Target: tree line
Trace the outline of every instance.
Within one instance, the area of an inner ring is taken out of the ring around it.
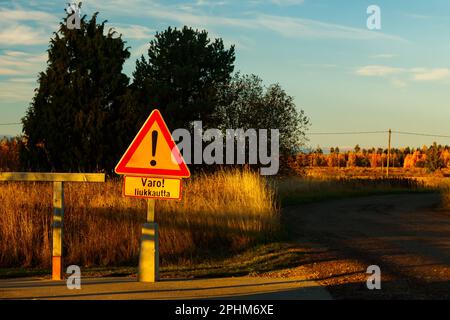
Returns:
[[[330,152],[325,154],[320,147],[308,152],[299,153],[288,158],[289,166],[294,168],[311,167],[370,167],[374,168],[381,167],[386,167],[388,163],[388,150],[381,148],[363,149],[358,145],[352,150],[341,152],[339,147],[330,148]],[[393,148],[390,150],[389,167],[416,168],[425,168],[432,171],[450,167],[450,146],[446,145],[439,145],[435,142],[430,146],[424,146],[420,148],[412,148],[408,147],[402,148]]]
[[[339,147],[330,148],[330,152],[326,153],[319,147],[309,152],[300,152],[283,157],[281,164],[285,169],[297,169],[300,173],[304,167],[319,167],[348,168],[355,167],[378,168],[387,167],[388,155],[388,149],[379,148],[361,149],[358,144],[353,150],[345,151],[341,152]],[[450,168],[450,146],[434,143],[430,146],[424,146],[420,148],[412,148],[408,147],[391,149],[390,160],[389,167],[406,168],[404,169],[419,168],[425,168],[430,171],[434,171],[446,168]],[[26,139],[23,137],[16,137],[11,139],[3,138],[0,142],[0,171],[14,171],[21,170],[22,166],[20,156],[21,150],[26,144]]]
[[[118,160],[152,110],[156,107],[160,110],[170,129],[185,128],[191,131],[193,121],[202,120],[204,128],[263,128],[280,130],[281,154],[291,155],[302,146],[305,140],[304,134],[310,122],[304,111],[297,108],[292,98],[277,84],[265,86],[262,79],[255,75],[245,75],[235,72],[235,46],[225,48],[222,38],[210,39],[206,30],[195,30],[186,26],[180,29],[170,27],[154,36],[149,42],[148,52],[137,60],[131,79],[123,71],[123,65],[130,56],[130,50],[122,36],[112,29],[105,30],[105,21],[98,23],[98,12],[89,19],[85,16],[81,19],[80,29],[68,29],[64,18],[50,41],[46,70],[38,75],[38,87],[23,120],[23,135],[18,139],[20,164],[22,170],[81,172],[104,172],[111,173]]]

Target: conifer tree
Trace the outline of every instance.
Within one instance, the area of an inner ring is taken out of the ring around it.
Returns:
[[[59,28],[50,41],[46,70],[38,75],[38,88],[25,116],[22,120],[24,134],[27,141],[22,157],[25,167],[35,170],[44,170],[78,172],[111,171],[130,139],[130,134],[127,130],[125,100],[129,79],[122,71],[123,64],[130,54],[121,37],[111,29],[105,32],[105,22],[97,23],[97,12],[90,19],[86,21],[86,16],[82,17],[80,29],[69,29],[66,25],[67,18],[62,21]]]

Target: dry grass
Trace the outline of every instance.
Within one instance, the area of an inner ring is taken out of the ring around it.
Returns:
[[[214,174],[197,176],[187,181],[182,201],[158,201],[156,205],[156,219],[160,228],[160,253],[163,264],[176,263],[189,264],[203,257],[221,256],[242,251],[255,243],[271,238],[279,229],[279,210],[275,204],[274,191],[261,176],[249,171],[219,171]],[[66,264],[77,264],[81,266],[103,266],[137,264],[141,226],[145,222],[146,210],[146,200],[121,197],[122,185],[120,181],[109,181],[103,184],[67,183],[65,188],[64,247]],[[0,183],[0,267],[28,267],[32,266],[49,267],[51,258],[52,185],[48,183]]]
[[[446,178],[448,179],[435,180],[427,181],[428,184],[434,185],[438,187],[440,191],[441,195],[441,205],[442,209],[446,210],[450,210],[450,179]]]
[[[400,177],[387,179],[375,176],[369,178],[329,176],[325,171],[313,176],[275,179],[269,184],[263,177],[249,171],[231,170],[196,176],[185,182],[182,201],[156,201],[156,219],[160,228],[160,253],[163,266],[190,266],[216,258],[225,258],[249,248],[255,244],[273,239],[280,229],[280,212],[277,202],[286,205],[353,196],[410,191],[429,191],[445,180],[441,177],[411,178]],[[111,180],[102,184],[69,183],[65,185],[65,203],[64,248],[65,264],[77,264],[84,267],[137,266],[140,233],[146,214],[146,200],[121,197],[122,187],[121,181]],[[37,267],[46,268],[50,267],[51,253],[52,186],[48,183],[4,183],[0,184],[0,267]],[[450,188],[444,197],[450,208]]]
[[[338,177],[322,175],[320,176],[294,177],[290,177],[277,181],[277,190],[279,199],[283,205],[291,205],[331,199],[360,196],[365,196],[379,194],[384,194],[410,192],[427,192],[436,190],[434,186],[428,185],[424,182],[414,178],[394,177],[389,178],[375,177],[366,178],[352,177]]]

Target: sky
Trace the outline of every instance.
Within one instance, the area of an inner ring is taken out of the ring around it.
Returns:
[[[178,27],[187,26],[207,30],[211,37],[221,37],[227,46],[236,45],[235,70],[247,74],[255,74],[261,77],[266,85],[278,82],[294,100],[298,109],[303,109],[312,122],[309,133],[360,131],[379,131],[392,130],[445,135],[450,135],[450,0],[411,0],[253,0],[249,1],[229,0],[208,1],[84,0],[81,13],[90,16],[97,11],[101,20],[109,20],[107,25],[116,29],[131,48],[131,57],[124,66],[124,72],[131,76],[137,58],[146,53],[147,45],[157,31],[162,31],[169,26]],[[0,123],[20,122],[33,96],[38,72],[45,70],[49,40],[65,13],[64,9],[69,1],[48,0],[12,1],[0,0]],[[366,147],[387,145],[387,134],[369,134],[365,135],[311,135],[308,144],[312,147],[320,146],[325,149],[331,146],[352,147],[357,144]],[[421,137],[393,134],[392,143],[394,147],[407,146],[417,147],[435,142],[450,145],[450,138]],[[381,30],[370,30],[367,26],[367,7],[375,4],[380,8]],[[0,135],[15,135],[21,132],[21,125],[0,126]]]

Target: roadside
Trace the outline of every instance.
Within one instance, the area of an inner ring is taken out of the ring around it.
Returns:
[[[255,299],[280,300],[328,300],[332,298],[327,291],[315,282],[297,278],[285,279],[245,277],[201,279],[195,280],[164,280],[154,283],[142,283],[128,277],[121,277],[117,278],[83,278],[80,290],[69,290],[64,281],[53,281],[29,278],[0,280],[0,299],[79,299],[86,300],[93,299],[97,300],[134,299],[154,299],[159,300],[182,299],[224,299],[251,300]]]

